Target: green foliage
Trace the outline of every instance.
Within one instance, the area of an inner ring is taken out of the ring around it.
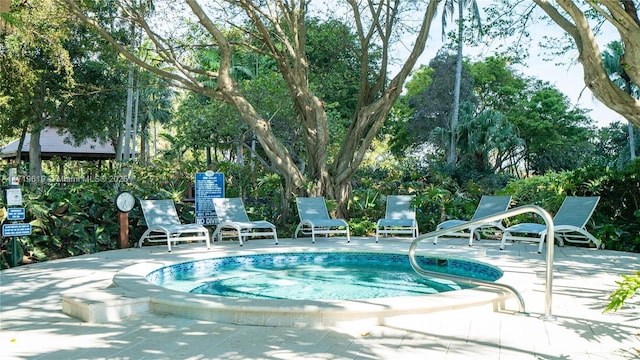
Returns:
[[[620,169],[594,166],[571,172],[552,173],[518,180],[512,180],[502,189],[493,182],[481,178],[460,183],[446,173],[423,169],[407,160],[388,167],[381,163],[373,163],[369,166],[360,168],[354,179],[348,220],[354,236],[373,236],[376,221],[384,215],[386,194],[415,194],[418,221],[421,233],[433,231],[438,223],[448,219],[470,219],[481,196],[485,194],[511,194],[516,205],[536,204],[553,213],[557,210],[566,195],[600,195],[601,199],[589,226],[592,233],[603,241],[608,249],[640,252],[640,211],[637,206],[640,201],[640,160]],[[195,214],[193,204],[185,200],[193,183],[195,171],[201,171],[193,161],[170,161],[159,157],[148,166],[132,165],[133,181],[128,183],[98,182],[79,182],[64,186],[51,183],[23,186],[27,220],[33,225],[33,235],[21,238],[23,255],[33,261],[83,254],[112,249],[118,246],[118,234],[117,213],[112,201],[119,190],[125,188],[133,191],[137,198],[170,198],[174,200],[183,222],[193,222]],[[225,173],[226,196],[243,198],[250,218],[272,220],[284,237],[292,235],[297,218],[291,204],[284,204],[282,179],[278,175],[252,171],[250,167],[221,161],[214,170]],[[129,215],[131,246],[146,228],[140,209],[136,207]],[[510,222],[531,221],[530,214],[515,218],[509,218]],[[7,267],[9,245],[5,239],[3,258]],[[328,201],[328,208],[335,209],[335,202]]]
[[[363,188],[355,189],[351,199],[349,210],[353,217],[356,217],[365,219],[370,218],[368,219],[380,218],[384,213],[384,200],[382,203],[382,211],[380,208],[380,201],[378,201],[380,195],[378,191],[372,189],[368,188]]]
[[[613,122],[606,127],[598,129],[597,139],[595,144],[596,148],[592,163],[621,168],[625,166],[631,160],[630,141],[629,131],[630,127],[634,137],[635,150],[635,154],[640,154],[640,131],[635,127],[629,123],[625,124],[618,122]]]
[[[403,97],[409,98],[420,95],[424,91],[425,91],[430,84],[432,80],[432,76],[434,69],[425,65],[420,65],[417,69],[412,72],[412,76],[410,80],[405,83],[406,93]]]
[[[359,236],[367,236],[375,232],[375,221],[384,216],[385,207],[384,198],[380,194],[378,190],[365,187],[355,189],[350,201],[348,209],[350,213],[349,224],[352,235]]]
[[[331,141],[327,149],[330,156],[337,154],[353,116],[358,101],[360,61],[357,37],[347,25],[335,20],[323,22],[315,18],[309,18],[306,25],[306,55],[309,61],[309,77],[310,87],[315,95],[323,101],[331,134]],[[304,158],[304,146],[300,130],[300,114],[295,107],[290,94],[292,90],[280,73],[273,59],[247,51],[241,47],[236,47],[233,57],[234,66],[232,74],[243,94],[258,114],[269,122],[271,131],[297,156]],[[231,153],[237,155],[237,149],[251,141],[254,135],[244,122],[239,111],[231,106],[199,94],[189,93],[179,99],[179,110],[174,124],[177,133],[176,140],[183,148],[198,151],[208,148],[213,148],[212,165],[219,161],[232,161]],[[215,72],[219,70],[220,53],[210,47],[196,47],[191,54],[203,71]],[[188,36],[209,41],[207,36],[196,29]],[[370,58],[370,69],[375,69],[380,57],[374,53]],[[253,151],[264,159],[268,158],[258,142]],[[202,80],[210,87],[215,87],[215,81]],[[236,36],[233,32],[227,35],[231,37]],[[262,47],[262,42],[255,47]]]
[[[640,289],[640,272],[636,271],[631,275],[621,275],[622,279],[621,281],[615,281],[618,287],[609,297],[610,302],[605,309],[604,312],[617,311],[621,309],[626,301],[635,295]]]
[[[541,175],[549,171],[558,171],[575,169],[587,164],[595,148],[590,140],[594,137],[594,129],[590,127],[590,121],[584,110],[570,108],[570,102],[560,91],[546,84],[537,82],[533,93],[521,106],[521,116],[512,119],[526,145],[526,154],[525,159],[530,171]]]
[[[118,228],[116,211],[113,202],[115,191],[110,184],[102,182],[79,182],[65,185],[42,183],[32,186],[24,186],[23,191],[23,203],[26,210],[26,221],[32,225],[32,235],[22,238],[23,247],[34,252],[38,260],[68,256],[74,256],[117,248],[117,240]]]
[[[463,189],[477,186],[487,193],[493,193],[499,189],[503,189],[510,177],[502,173],[495,173],[493,169],[481,161],[476,161],[472,158],[464,157],[455,165],[451,165],[443,163],[438,163],[433,165],[434,172],[438,173],[441,178],[446,178],[451,185],[454,192],[460,191],[457,189]]]
[[[600,201],[593,216],[595,224],[594,235],[602,240],[607,249],[625,251],[640,252],[640,211],[638,211],[640,202],[640,158],[618,169],[600,165],[594,165],[574,171],[567,182],[574,183],[579,192],[592,193],[601,197]]]
[[[5,249],[0,257],[0,269],[3,269],[17,266],[24,261],[24,255],[25,255],[23,247],[24,246],[21,242],[19,237],[14,237],[5,242]]]
[[[331,20],[323,22],[316,18],[307,20],[306,29],[307,42],[306,47],[306,52],[309,59],[309,71],[311,86],[314,92],[328,105],[334,108],[336,112],[336,118],[349,119],[355,110],[357,105],[360,78],[356,76],[360,70],[360,55],[361,51],[358,47],[357,35],[352,32],[348,25],[336,20]],[[379,60],[379,56],[372,56],[372,61]],[[375,67],[374,63],[369,66]]]
[[[551,213],[552,216],[560,207],[566,195],[575,194],[575,189],[568,180],[571,173],[565,172],[558,173],[554,172],[550,172],[544,175],[512,180],[507,185],[503,192],[512,196],[512,200],[517,206],[533,204],[541,207]],[[506,223],[535,222],[538,216],[534,214],[525,214],[512,218],[506,219]]]
[[[418,141],[445,148],[449,121],[455,56],[441,52],[428,66],[417,69],[385,127],[372,145],[374,156],[358,169],[351,182],[348,218],[354,235],[372,235],[376,220],[383,216],[386,194],[415,194],[420,232],[433,231],[438,223],[451,218],[469,219],[483,194],[512,194],[517,205],[533,203],[554,212],[566,195],[601,195],[601,200],[592,219],[593,233],[611,249],[640,252],[639,161],[628,165],[628,156],[623,154],[626,134],[618,127],[600,133],[594,149],[594,133],[583,110],[572,108],[565,97],[549,84],[522,77],[510,68],[506,57],[492,57],[473,64],[465,64],[463,83],[464,105],[459,126],[460,161],[452,167],[441,163],[437,157],[405,158],[405,153]],[[132,179],[125,182],[84,182],[67,185],[47,184],[25,187],[25,206],[34,230],[33,236],[25,237],[19,251],[36,259],[69,256],[116,248],[118,229],[113,199],[118,190],[128,188],[139,198],[173,198],[184,222],[193,222],[194,210],[189,198],[195,172],[209,169],[225,173],[226,196],[243,198],[251,218],[272,220],[280,231],[290,235],[297,219],[282,177],[267,166],[260,143],[250,157],[245,157],[253,137],[237,109],[213,99],[216,79],[198,78],[208,92],[186,93],[174,103],[166,84],[140,71],[142,84],[140,110],[143,139],[151,122],[166,123],[177,131],[166,135],[171,147],[152,161],[131,164]],[[120,122],[127,65],[82,26],[65,27],[66,18],[50,10],[59,10],[45,0],[19,14],[27,26],[3,38],[8,56],[1,57],[0,78],[0,132],[13,135],[34,110],[51,121],[63,121],[77,137],[116,137]],[[331,139],[327,146],[330,162],[338,151],[358,107],[360,84],[368,83],[372,94],[363,93],[363,102],[381,95],[374,74],[380,68],[381,52],[372,44],[364,67],[358,38],[345,23],[307,18],[306,38],[310,90],[323,101]],[[257,114],[268,121],[271,130],[288,150],[305,162],[299,113],[291,98],[292,87],[287,85],[273,59],[251,51],[250,47],[234,47],[232,77]],[[220,55],[216,46],[191,47],[192,65],[203,73],[219,71]],[[130,214],[130,239],[136,240],[146,227],[138,206]],[[31,107],[37,87],[44,84],[48,92],[47,104]],[[507,182],[509,166],[513,175],[525,161],[527,174],[544,174]],[[193,31],[186,42],[211,44],[211,36]],[[244,40],[242,32],[230,31],[228,37],[234,41]],[[205,164],[203,150],[213,155]],[[338,204],[329,200],[328,207],[334,210]],[[264,50],[264,43],[256,42],[251,44]],[[508,221],[530,221],[526,216]],[[126,34],[117,35],[126,44]]]
[[[276,174],[268,174],[256,179],[257,186],[252,187],[255,191],[250,195],[253,195],[245,200],[249,205],[247,211],[251,219],[268,219],[268,221],[282,224],[284,216],[281,204],[283,198],[283,186],[281,178]]]
[[[492,173],[519,175],[524,170],[525,175],[576,169],[593,161],[593,155],[597,149],[593,141],[595,132],[584,110],[572,107],[567,97],[550,84],[522,76],[514,71],[505,57],[490,57],[475,63],[466,63],[463,69],[459,122],[456,128],[459,160],[455,167],[462,169],[459,173],[475,181]],[[455,56],[440,52],[430,63],[431,73],[419,72],[408,84],[416,91],[422,83],[428,82],[423,91],[408,100],[401,98],[394,109],[392,121],[387,121],[392,132],[391,149],[395,155],[402,156],[406,151],[427,145],[437,155],[427,161],[437,168],[450,144],[451,93],[453,86],[453,64]],[[455,177],[455,170],[442,170]]]
[[[33,133],[46,125],[68,130],[73,135],[72,142],[88,138],[97,139],[117,138],[110,131],[118,128],[124,92],[123,61],[117,57],[113,48],[105,47],[99,36],[80,23],[72,21],[67,12],[57,1],[38,0],[29,2],[29,6],[16,6],[11,15],[16,22],[11,30],[2,33],[3,54],[0,58],[0,98],[8,99],[0,112],[0,132],[11,135],[24,130]],[[33,163],[34,170],[40,165]]]
[[[569,173],[565,172],[555,173],[557,172],[548,173],[543,176],[536,176],[520,179],[515,179],[509,182],[506,187],[505,192],[511,195],[516,203],[523,204],[533,204],[545,207],[559,207],[563,198],[567,192],[571,192],[572,189],[568,182]]]
[[[600,196],[600,200],[592,217],[589,225],[591,233],[602,241],[607,249],[636,252],[640,252],[640,212],[637,207],[640,202],[640,161],[636,160],[621,169],[612,168],[601,165],[594,165],[567,172],[556,173],[552,172],[539,176],[510,181],[506,187],[504,192],[512,195],[516,205],[535,204],[547,210],[553,215],[567,195],[586,196]],[[507,220],[511,222],[534,221],[533,215],[524,215]]]
[[[452,69],[455,69],[456,55],[441,50],[429,63],[429,67],[434,68],[429,85],[423,92],[411,98],[408,105],[414,110],[408,125],[408,129],[413,138],[413,144],[429,143],[441,149],[446,149],[449,145],[448,136],[444,136],[444,140],[438,141],[442,137],[434,136],[434,132],[442,131],[450,132],[450,119],[453,105],[451,94],[453,93],[455,76],[452,76]],[[473,79],[466,66],[463,66],[460,89],[460,102],[475,103],[476,99],[473,90]]]
[[[176,202],[180,202],[187,197],[187,193],[193,185],[196,171],[204,171],[207,169],[199,169],[197,161],[185,159],[179,159],[158,157],[149,162],[136,162],[131,164],[132,189],[138,198],[157,199],[171,199]]]
[[[450,191],[431,184],[416,196],[416,203],[417,211],[416,218],[418,222],[420,232],[422,233],[435,230],[436,226],[443,221],[446,220],[447,214],[447,209],[451,208],[455,199]]]
[[[348,222],[351,236],[370,236],[375,233],[376,222],[364,219],[350,219]]]

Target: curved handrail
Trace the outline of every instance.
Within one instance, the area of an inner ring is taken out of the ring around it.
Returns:
[[[525,213],[532,212],[536,213],[542,217],[547,227],[546,281],[545,298],[545,318],[551,318],[551,301],[553,273],[553,260],[554,228],[553,219],[547,211],[536,205],[525,205],[520,207],[509,209],[503,212],[471,221],[445,229],[437,230],[420,236],[412,241],[409,251],[409,258],[412,269],[422,276],[438,276],[443,277],[442,273],[434,272],[422,269],[415,259],[417,245],[422,241],[442,235],[467,229],[472,226],[495,221]],[[446,277],[458,281],[469,283],[473,285],[490,287],[505,290],[515,296],[519,303],[519,312],[524,313],[525,309],[524,300],[517,290],[510,285],[454,275],[445,274]]]

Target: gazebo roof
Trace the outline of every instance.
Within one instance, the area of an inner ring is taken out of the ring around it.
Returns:
[[[41,159],[46,160],[56,157],[65,158],[75,160],[100,160],[115,159],[116,153],[111,143],[102,143],[92,140],[85,140],[78,147],[63,141],[70,136],[65,130],[60,134],[56,128],[47,127],[42,131],[40,136],[41,152]],[[18,138],[0,149],[0,158],[4,159],[16,157],[19,142]],[[30,135],[26,134],[20,157],[24,160],[28,160],[30,140]]]

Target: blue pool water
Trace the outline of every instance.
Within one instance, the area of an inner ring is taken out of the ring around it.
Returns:
[[[383,253],[337,252],[306,252],[232,256],[181,263],[161,268],[147,275],[147,281],[170,289],[193,293],[245,298],[308,300],[348,300],[432,294],[465,289],[473,286],[463,283],[457,283],[444,278],[422,278],[413,271],[407,255]],[[493,281],[502,277],[502,270],[490,265],[468,260],[419,256],[417,260],[424,269],[442,273]]]

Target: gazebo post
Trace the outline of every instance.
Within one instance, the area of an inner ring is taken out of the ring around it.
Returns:
[[[58,181],[62,182],[64,179],[64,164],[62,160],[61,160],[59,164],[58,173]]]

